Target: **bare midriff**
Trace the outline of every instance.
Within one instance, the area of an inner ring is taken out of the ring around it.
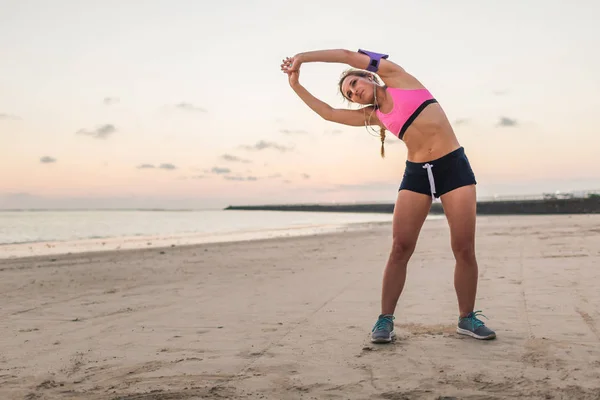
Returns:
[[[434,160],[443,156],[459,148],[460,144],[445,113],[439,104],[435,103],[427,106],[412,123],[405,132],[403,139],[408,151],[407,160],[413,162],[420,163]]]

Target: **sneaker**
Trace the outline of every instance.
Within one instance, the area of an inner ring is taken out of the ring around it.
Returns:
[[[466,317],[462,318],[459,317],[459,320],[457,328],[457,333],[474,337],[474,338],[484,340],[490,339],[494,339],[496,336],[495,332],[485,326],[483,322],[477,318],[480,315],[486,318],[485,315],[481,314],[481,311],[470,312]]]
[[[382,313],[379,317],[373,329],[372,328],[371,342],[376,343],[389,343],[395,338],[394,325],[393,321],[395,316],[391,315],[383,315]]]

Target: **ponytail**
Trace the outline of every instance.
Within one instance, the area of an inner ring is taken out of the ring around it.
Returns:
[[[385,151],[384,147],[385,137],[386,136],[385,132],[385,128],[381,127],[380,129],[381,147],[381,157],[384,158],[385,158]]]

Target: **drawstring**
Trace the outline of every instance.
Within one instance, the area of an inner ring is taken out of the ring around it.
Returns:
[[[434,193],[436,193],[435,184],[433,175],[432,170],[433,165],[428,163],[427,163],[422,167],[427,169],[428,178],[429,180],[432,198],[433,202],[435,199]]]

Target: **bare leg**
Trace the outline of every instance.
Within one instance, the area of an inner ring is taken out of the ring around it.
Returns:
[[[432,200],[430,196],[402,189],[398,194],[394,210],[393,223],[393,236],[392,247],[383,276],[382,295],[381,300],[382,314],[393,314],[405,282],[407,264],[415,248],[420,231],[430,209]]]
[[[443,205],[450,229],[452,250],[456,261],[454,277],[454,284],[458,300],[460,317],[465,317],[474,310],[478,279],[478,265],[476,260],[475,251],[476,209],[476,191],[475,184],[458,188],[440,197]]]

